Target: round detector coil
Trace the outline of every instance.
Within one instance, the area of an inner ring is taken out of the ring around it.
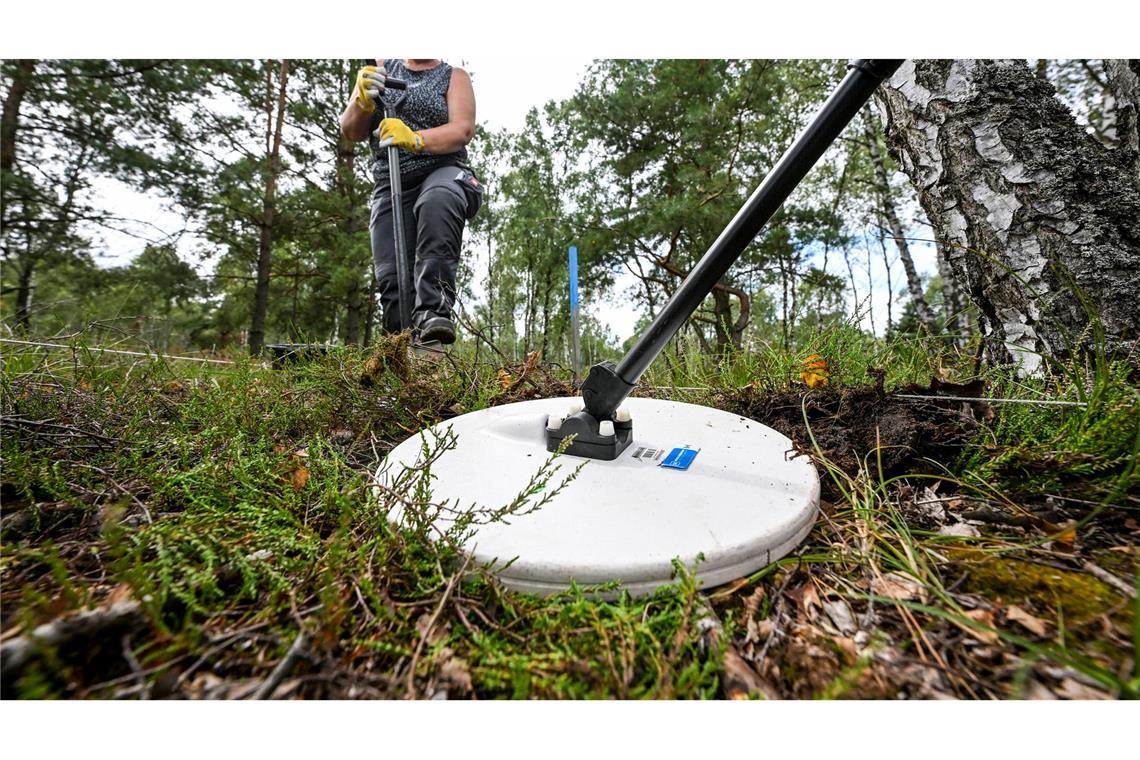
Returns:
[[[550,398],[489,408],[453,418],[411,437],[393,449],[377,470],[377,486],[407,484],[406,477],[423,474],[424,446],[444,449],[430,465],[431,503],[446,506],[435,518],[434,528],[444,532],[462,512],[476,511],[474,530],[463,546],[475,562],[491,566],[509,589],[546,595],[567,589],[572,581],[584,587],[616,581],[636,597],[675,581],[674,559],[691,569],[703,587],[711,587],[748,575],[792,551],[810,532],[818,511],[819,477],[809,458],[797,454],[789,438],[755,421],[728,412],[685,403],[633,397],[624,402],[634,426],[634,442],[613,462],[562,455],[554,461],[559,468],[540,490],[529,486],[549,455],[544,446],[548,417],[562,415],[575,398]],[[561,483],[581,464],[579,475],[537,511],[479,524],[486,512],[511,504],[530,489],[523,511]],[[401,505],[388,515],[396,524],[407,518]]]

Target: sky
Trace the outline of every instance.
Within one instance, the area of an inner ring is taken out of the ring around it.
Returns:
[[[571,95],[592,59],[587,57],[543,57],[541,66],[522,63],[520,57],[470,56],[449,60],[455,65],[461,65],[471,73],[477,101],[477,120],[489,128],[521,129],[529,108],[540,107],[548,101],[565,99]],[[102,180],[96,189],[122,217],[140,220],[145,224],[139,228],[153,238],[155,228],[170,233],[178,232],[183,222],[180,216],[164,209],[160,200],[143,194],[113,180]],[[640,315],[630,308],[622,293],[638,283],[633,276],[626,273],[618,278],[615,288],[609,294],[582,292],[582,306],[608,326],[620,341],[630,336]],[[887,295],[886,274],[877,242],[873,244],[871,263],[871,308],[863,320],[865,328],[881,333],[885,325]],[[124,234],[100,233],[107,250],[98,260],[102,266],[124,265],[143,249],[145,241]],[[933,246],[915,243],[913,252],[920,275],[933,275],[936,270]],[[190,236],[183,236],[178,248],[180,255],[205,274],[212,270],[212,262],[203,263],[194,252],[196,240]],[[864,256],[859,255],[863,264],[856,276],[862,298],[868,292]],[[904,283],[901,265],[892,266],[892,282],[896,293]],[[482,280],[486,261],[470,261],[478,280]],[[902,301],[896,298],[895,316],[902,312]]]

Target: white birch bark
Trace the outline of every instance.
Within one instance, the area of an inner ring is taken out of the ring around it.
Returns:
[[[876,96],[887,116],[888,145],[915,186],[939,239],[946,245],[948,262],[987,326],[989,355],[995,360],[1016,362],[1026,374],[1039,370],[1043,356],[1062,358],[1093,346],[1097,319],[1104,332],[1107,351],[1134,359],[1140,324],[1140,187],[1122,152],[1107,149],[1079,127],[1065,107],[1055,99],[1051,85],[1034,76],[1023,60],[908,60]]]

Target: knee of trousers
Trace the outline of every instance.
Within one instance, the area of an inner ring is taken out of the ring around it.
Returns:
[[[419,196],[413,209],[421,228],[426,224],[430,230],[439,229],[449,229],[462,224],[465,219],[466,199],[462,194],[462,190],[457,186],[453,189],[447,186],[439,185],[425,189]]]

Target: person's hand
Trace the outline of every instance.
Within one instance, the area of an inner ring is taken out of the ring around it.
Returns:
[[[382,66],[375,66],[369,65],[361,68],[358,72],[354,89],[354,99],[360,109],[367,113],[375,112],[376,106],[375,101],[385,88],[386,78],[386,69]]]
[[[422,152],[424,144],[421,134],[412,130],[401,120],[396,118],[385,118],[380,121],[379,127],[374,134],[379,138],[379,147],[384,148],[392,145],[417,154]]]

